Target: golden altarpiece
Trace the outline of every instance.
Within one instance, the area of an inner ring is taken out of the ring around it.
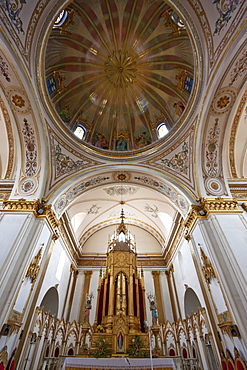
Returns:
[[[107,257],[105,274],[100,276],[98,291],[97,307],[94,328],[94,332],[92,336],[92,345],[91,350],[93,351],[101,340],[106,341],[110,352],[112,356],[120,356],[127,355],[131,346],[138,336],[145,352],[149,348],[147,328],[145,328],[146,313],[145,310],[145,296],[143,274],[139,275],[137,268],[137,258],[135,241],[124,223],[124,214],[122,210],[121,217],[121,221],[115,232],[111,237],[108,243]]]

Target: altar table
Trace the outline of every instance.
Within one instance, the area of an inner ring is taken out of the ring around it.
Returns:
[[[141,370],[148,369],[171,370],[176,369],[173,359],[167,358],[153,358],[152,363],[153,367],[151,367],[151,362],[150,358],[141,359],[125,358],[71,358],[67,357],[64,362],[62,370],[78,370],[82,369],[95,370],[102,370],[100,369],[109,370],[114,369],[118,370],[122,370],[132,369]]]

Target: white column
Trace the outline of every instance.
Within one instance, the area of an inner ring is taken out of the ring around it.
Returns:
[[[246,222],[241,214],[232,214],[212,214],[207,218],[209,219],[199,223],[202,234],[206,241],[211,260],[215,267],[219,280],[223,295],[230,310],[234,322],[238,327],[242,338],[242,342],[246,351],[247,345],[247,324],[246,320],[247,298],[246,264],[247,258],[247,233]]]
[[[44,222],[35,218],[35,216],[31,213],[9,213],[5,212],[0,219],[0,233],[1,237],[0,260],[0,294],[1,298],[0,303],[0,326],[2,326],[8,318],[9,315],[17,298],[16,293],[19,292],[26,271],[35,253],[37,248],[40,248],[41,243],[46,243],[48,240],[40,240],[40,236],[44,227]]]

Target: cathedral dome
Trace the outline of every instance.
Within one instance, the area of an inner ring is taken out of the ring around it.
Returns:
[[[75,0],[56,17],[48,39],[45,56],[45,74],[47,102],[54,118],[78,139],[82,144],[102,153],[118,155],[141,152],[162,142],[184,122],[195,97],[195,80],[194,67],[196,63],[196,54],[191,40],[189,27],[185,24],[181,15],[162,0],[150,1],[146,0],[126,1],[118,0],[106,1],[94,0],[90,2],[83,0]]]

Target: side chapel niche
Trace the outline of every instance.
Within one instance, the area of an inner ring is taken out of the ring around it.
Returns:
[[[122,209],[120,224],[110,239],[107,252],[106,270],[104,276],[100,279],[98,299],[96,315],[96,324],[95,322],[96,331],[93,335],[92,342],[92,348],[100,338],[105,338],[110,348],[113,355],[122,355],[127,352],[136,335],[140,336],[145,347],[147,344],[147,337],[144,324],[146,317],[144,297],[144,288],[143,273],[140,278],[137,268],[137,258],[135,242],[124,223],[124,214]]]

